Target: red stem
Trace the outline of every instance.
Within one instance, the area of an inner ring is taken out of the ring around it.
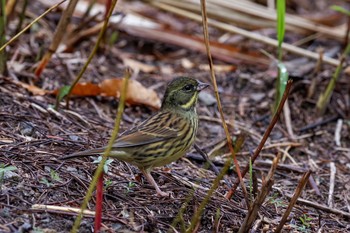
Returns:
[[[103,171],[99,176],[96,189],[96,202],[95,213],[95,217],[94,232],[99,233],[97,232],[101,232],[102,220],[102,214],[103,196]]]

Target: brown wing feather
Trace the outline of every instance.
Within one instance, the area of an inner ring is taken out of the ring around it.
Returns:
[[[181,134],[181,130],[178,128],[171,127],[171,123],[169,119],[171,113],[168,112],[167,114],[159,113],[153,116],[146,120],[138,126],[129,130],[125,131],[116,141],[113,145],[113,150],[118,151],[118,149],[123,150],[122,148],[135,147],[141,146],[157,142],[168,140],[168,139],[177,137]],[[79,157],[89,156],[103,153],[107,147],[102,147],[89,150],[78,152],[64,157],[61,159],[69,159]],[[178,118],[173,116],[173,120]]]
[[[177,137],[180,134],[179,129],[175,128],[169,126],[169,122],[165,122],[165,118],[160,117],[162,114],[156,114],[145,121],[138,126],[132,129],[125,132],[118,138],[112,148],[134,147],[140,146],[152,143],[163,141],[168,139]]]

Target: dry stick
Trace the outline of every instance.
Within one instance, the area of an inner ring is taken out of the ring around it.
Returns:
[[[213,62],[210,50],[209,39],[208,26],[205,0],[201,0],[202,14],[203,30],[205,45],[206,47],[211,76],[215,94],[217,101],[218,108],[220,115],[222,123],[226,136],[227,141],[236,169],[237,174],[243,191],[246,202],[247,207],[249,208],[249,202],[248,195],[241,173],[235,154],[234,148],[233,147],[231,138],[225,119],[222,109],[222,107],[219,94],[215,75],[213,67]]]
[[[95,209],[96,215],[95,213],[94,231],[95,233],[99,233],[101,229],[102,225],[102,218],[103,200],[103,181],[104,171],[102,171],[98,178],[96,190],[96,202]]]
[[[254,164],[255,159],[256,160],[260,153],[271,132],[278,120],[283,108],[285,102],[289,94],[292,84],[293,80],[289,79],[284,93],[281,100],[276,112],[274,116],[264,134],[262,139],[259,144],[252,157],[252,162],[250,163]],[[236,179],[236,181],[233,186],[231,190],[226,194],[226,198],[230,199],[238,186],[240,182],[240,180]],[[243,177],[245,176],[249,169],[249,162],[244,169],[242,173]]]
[[[337,115],[331,116],[330,118],[322,120],[320,120],[314,123],[312,123],[306,126],[299,129],[298,131],[301,132],[313,129],[319,126],[321,126],[328,123],[338,119],[340,117],[337,113]]]
[[[194,229],[197,225],[200,219],[200,217],[205,207],[209,201],[211,197],[217,188],[218,188],[220,180],[222,179],[227,172],[230,166],[231,162],[228,158],[224,166],[220,172],[220,173],[214,180],[211,187],[207,193],[203,200],[194,214],[191,220],[191,224],[190,225],[186,231],[186,233],[190,233],[194,232]],[[236,152],[240,150],[243,144],[243,138],[241,137],[237,139],[236,144],[236,148],[235,146]]]
[[[27,30],[34,24],[41,19],[51,11],[56,8],[64,2],[68,0],[64,0],[54,5],[47,10],[42,14],[39,16],[34,20],[18,33],[14,36],[8,41],[0,48],[0,52],[7,46],[17,39],[17,38]]]
[[[294,194],[279,224],[275,231],[275,233],[280,233],[290,213],[296,202],[307,182],[311,173],[311,171],[310,170],[305,173],[299,182]]]
[[[15,30],[16,33],[19,32],[22,27],[24,19],[25,19],[25,15],[28,4],[28,0],[24,0],[22,5],[21,8],[22,8],[20,13],[19,14],[19,21],[16,28],[16,32]]]
[[[45,212],[46,213],[53,213],[61,215],[70,215],[74,216],[78,215],[81,211],[81,209],[79,208],[61,206],[49,205],[37,204],[33,204],[29,210],[32,212],[36,212],[41,213]],[[117,221],[125,225],[129,225],[127,221],[120,218],[103,217],[103,220],[110,221]],[[84,211],[83,213],[85,218],[94,218],[95,216],[95,211],[85,210]]]
[[[96,53],[102,40],[102,38],[105,34],[109,21],[109,20],[116,5],[118,1],[119,0],[113,0],[111,6],[105,19],[103,25],[102,29],[101,29],[99,34],[95,45],[86,62],[83,67],[80,71],[73,83],[70,87],[69,91],[67,95],[66,102],[66,108],[69,109],[69,102],[72,90],[74,89],[74,87],[78,82],[86,70],[92,59]]]
[[[47,205],[39,204],[35,204],[31,206],[31,210],[37,211],[42,210],[40,211],[51,212],[58,212],[62,214],[67,214],[72,215],[81,214],[81,212],[82,212],[80,208],[68,207],[61,206]],[[86,210],[83,211],[84,216],[89,217],[94,217],[95,213],[94,211]]]
[[[341,145],[341,133],[343,122],[343,120],[342,119],[338,119],[336,126],[334,135],[334,139],[336,146],[340,147]]]
[[[131,75],[130,71],[131,70],[127,69],[123,83],[122,90],[118,107],[117,116],[116,116],[114,129],[106,149],[103,154],[102,160],[100,162],[96,170],[85,197],[83,202],[81,206],[81,212],[76,219],[74,223],[73,227],[71,231],[72,233],[76,233],[80,224],[82,217],[82,212],[86,209],[88,202],[91,198],[93,191],[95,188],[97,181],[99,178],[101,173],[102,173],[104,165],[107,159],[107,155],[109,155],[114,142],[117,137],[119,130],[121,120],[124,109],[125,100],[128,81]]]
[[[64,10],[59,22],[56,28],[53,39],[48,50],[45,54],[43,58],[41,60],[35,71],[35,76],[39,77],[49,61],[52,56],[56,51],[63,37],[66,33],[66,28],[69,23],[75,8],[77,4],[78,0],[70,0],[66,9]]]
[[[245,24],[251,27],[252,26],[256,28],[256,23],[258,26],[263,25],[272,25],[272,23],[276,21],[277,16],[275,6],[273,9],[269,9],[252,1],[230,0],[232,1],[222,0],[208,0],[209,9],[208,10],[209,15],[212,15],[212,18],[216,18],[226,22],[229,24],[240,25]],[[340,40],[345,36],[344,30],[339,27],[335,28],[312,22],[312,21],[299,16],[293,15],[286,13],[286,27],[293,31],[298,30],[314,32],[323,35]],[[198,1],[189,0],[185,1],[158,0],[155,2],[158,2],[182,9],[190,10],[193,12],[198,12]],[[251,18],[249,22],[245,21],[247,17]],[[240,17],[238,20],[236,16]]]
[[[331,162],[330,165],[330,182],[328,198],[328,206],[331,208],[333,208],[333,199],[334,189],[335,181],[336,167],[334,162]]]
[[[277,40],[266,37],[257,33],[247,31],[238,27],[214,20],[208,20],[209,25],[220,29],[229,32],[241,35],[250,39],[267,44],[272,46],[277,47],[278,43]],[[200,22],[202,18],[198,15],[189,11],[183,10],[160,2],[152,1],[151,4],[157,7],[162,9],[176,14]],[[290,44],[284,43],[282,45],[283,50],[307,57],[317,60],[319,58],[319,54],[311,51],[306,50]],[[324,56],[324,63],[330,64],[334,66],[339,66],[339,61],[335,59]]]
[[[248,232],[251,228],[255,220],[259,210],[266,198],[266,197],[270,191],[274,182],[273,177],[275,173],[280,157],[280,153],[278,156],[274,158],[272,165],[269,172],[262,185],[261,190],[255,200],[251,209],[245,218],[238,232],[239,233],[241,233]]]
[[[8,16],[10,16],[14,10],[16,6],[17,2],[16,0],[9,0],[5,2],[6,4],[4,11],[5,13],[6,18],[8,18]],[[1,11],[3,10],[2,8]]]
[[[0,3],[0,47],[6,40],[6,22],[7,20],[5,11],[6,7],[5,5],[5,1],[1,0]],[[6,50],[0,52],[0,75],[5,76],[9,75],[8,74],[7,58],[7,54]],[[0,179],[1,181],[1,176]]]
[[[331,208],[327,206],[323,205],[300,198],[296,201],[301,204],[302,204],[318,209],[326,212],[335,214],[340,215],[348,219],[350,219],[350,214],[349,212],[345,212],[337,209]],[[286,197],[291,199],[292,197],[291,195],[287,194],[285,194]]]
[[[289,106],[288,100],[286,100],[285,105],[283,109],[284,115],[285,123],[287,130],[288,133],[290,138],[293,139],[295,139],[295,134],[294,134],[292,125],[291,114]]]
[[[310,75],[311,79],[311,83],[308,89],[307,98],[311,99],[314,94],[317,82],[317,80],[316,78],[320,72],[321,68],[322,68],[324,53],[324,49],[322,48],[323,49],[318,49],[319,55],[319,59],[317,61],[316,65],[312,74]]]

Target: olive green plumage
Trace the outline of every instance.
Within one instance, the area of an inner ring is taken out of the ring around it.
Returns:
[[[197,102],[199,92],[208,86],[208,84],[202,83],[195,79],[186,77],[181,77],[175,79],[169,83],[165,93],[160,111],[155,114],[137,126],[124,132],[116,141],[113,146],[109,156],[136,166],[143,172],[150,183],[155,187],[157,194],[163,196],[168,194],[161,191],[150,174],[152,168],[166,165],[182,157],[194,142],[198,126],[198,116],[196,112],[195,106]],[[94,155],[103,153],[107,147],[99,148],[75,153],[63,158],[64,159]]]

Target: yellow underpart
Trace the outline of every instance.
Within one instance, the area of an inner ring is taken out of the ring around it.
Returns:
[[[192,97],[186,104],[180,106],[185,109],[189,109],[190,107],[194,105],[194,104],[197,99],[197,97],[198,93],[195,93]]]

